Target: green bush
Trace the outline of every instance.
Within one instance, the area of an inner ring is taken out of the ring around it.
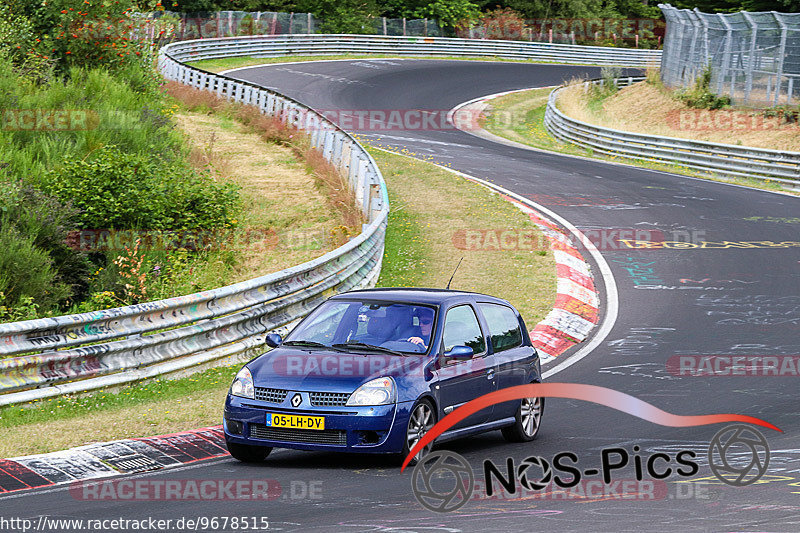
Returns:
[[[60,167],[50,172],[44,186],[49,193],[74,206],[79,210],[79,227],[95,229],[134,229],[171,230],[232,226],[237,206],[238,192],[232,184],[217,184],[207,176],[197,175],[187,166],[174,163],[166,165],[158,158],[149,154],[124,152],[113,146],[107,146],[97,151],[88,159],[71,158]]]
[[[6,256],[0,263],[0,278],[5,280],[0,286],[6,300],[5,305],[13,306],[26,297],[31,297],[32,301],[45,311],[74,299],[83,297],[88,287],[87,279],[91,266],[86,256],[71,248],[66,244],[68,231],[74,227],[76,211],[40,191],[9,181],[0,181],[0,228],[3,232],[3,252]],[[29,265],[23,268],[19,265]]]
[[[701,74],[690,89],[678,93],[678,97],[688,106],[692,108],[713,110],[720,109],[731,104],[731,100],[729,96],[718,96],[710,91],[710,86],[712,74],[710,65]]]
[[[5,217],[0,222],[0,292],[3,296],[2,306],[6,308],[5,314],[14,315],[14,308],[27,306],[34,302],[43,308],[51,308],[67,298],[70,294],[69,287],[58,280],[58,275],[53,265],[53,261],[47,252],[34,244],[34,237],[23,234]]]

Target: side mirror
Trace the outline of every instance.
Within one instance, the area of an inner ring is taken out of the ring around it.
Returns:
[[[282,342],[282,338],[280,334],[274,333],[268,334],[265,341],[268,346],[272,348],[277,348]]]
[[[453,359],[463,360],[472,359],[474,355],[474,350],[470,347],[463,345],[458,345],[453,347],[449,352],[445,352],[445,357]]]

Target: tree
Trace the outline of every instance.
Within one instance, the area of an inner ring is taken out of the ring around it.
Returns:
[[[373,19],[377,16],[378,8],[374,0],[298,0],[297,9],[302,12],[309,12],[322,21],[320,29],[324,33],[353,33],[360,34],[375,33]]]
[[[466,22],[470,24],[479,18],[481,13],[479,7],[468,0],[437,0],[416,12],[416,16],[422,18],[429,18],[438,20],[440,26],[450,29],[455,29],[458,24]]]

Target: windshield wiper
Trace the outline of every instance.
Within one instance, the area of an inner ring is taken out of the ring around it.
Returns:
[[[335,347],[337,345],[331,346],[319,342],[306,340],[293,340],[291,341],[286,341],[281,344],[284,346],[291,346],[306,347],[327,349],[331,349],[338,352],[344,352],[345,350]]]
[[[365,343],[357,341],[346,341],[348,342],[334,344],[331,346],[342,348],[357,348],[373,350],[400,356],[407,356],[408,354],[383,347]]]

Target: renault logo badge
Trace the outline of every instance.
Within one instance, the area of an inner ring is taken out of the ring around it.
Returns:
[[[300,405],[302,401],[302,397],[300,393],[296,393],[292,398],[291,401],[291,405],[296,408]]]

